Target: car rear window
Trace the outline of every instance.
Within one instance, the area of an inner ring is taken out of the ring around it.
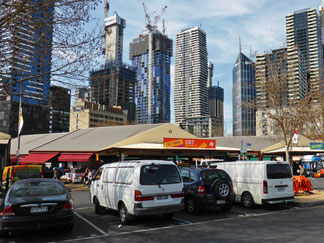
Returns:
[[[290,167],[288,164],[268,164],[267,167],[267,178],[270,179],[277,179],[290,178],[292,177]]]
[[[202,180],[206,183],[211,183],[217,179],[226,179],[227,177],[225,173],[223,171],[219,170],[205,170],[200,172]]]
[[[41,181],[43,182],[35,182],[17,183],[13,184],[13,185],[10,191],[9,198],[16,197],[28,197],[39,196],[58,195],[65,194],[65,190],[63,186],[58,183],[48,182]]]
[[[175,165],[154,165],[158,167],[157,168],[156,170],[152,170],[150,165],[146,165],[141,167],[141,171],[140,182],[143,185],[150,185],[169,184],[180,183],[181,179],[178,171]]]

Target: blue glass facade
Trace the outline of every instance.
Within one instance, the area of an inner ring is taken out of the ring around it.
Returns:
[[[253,61],[240,52],[233,69],[233,88],[232,92],[233,102],[233,136],[255,136],[256,132],[256,111],[249,105],[254,101],[256,97],[255,82],[255,65]]]
[[[1,48],[7,47],[0,52],[7,57],[7,63],[5,65],[8,69],[7,73],[2,76],[0,82],[6,78],[12,85],[6,89],[11,96],[13,101],[19,101],[20,87],[20,83],[22,83],[22,99],[23,103],[42,105],[47,105],[50,99],[51,57],[53,33],[53,2],[44,0],[31,0],[26,4],[30,6],[37,6],[28,18],[20,16],[16,18],[22,22],[18,25],[14,25],[7,30],[1,32],[2,37],[7,36],[8,38]]]
[[[170,72],[170,67],[172,52],[172,41],[164,36],[160,33],[155,33],[153,36],[153,45],[155,47],[153,50],[152,77],[153,76],[151,87],[151,94],[149,99],[149,79],[148,75],[149,69],[148,38],[146,35],[134,40],[130,45],[130,56],[133,66],[136,70],[137,83],[135,88],[136,124],[144,124],[165,123],[170,122],[170,93],[171,89]],[[149,107],[148,103],[151,97],[151,113],[149,116]]]

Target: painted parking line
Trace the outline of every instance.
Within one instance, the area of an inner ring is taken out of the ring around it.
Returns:
[[[192,222],[185,220],[179,218],[173,217],[173,219],[187,224],[192,224]]]
[[[76,212],[75,211],[75,215],[76,215],[87,223],[103,235],[105,236],[109,235],[109,234],[102,230],[87,219],[82,216]]]

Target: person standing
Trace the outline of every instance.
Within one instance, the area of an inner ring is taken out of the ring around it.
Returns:
[[[302,164],[299,164],[299,174],[300,176],[304,176],[304,172],[305,172],[304,168]]]
[[[60,179],[60,173],[58,169],[59,168],[55,168],[54,170],[54,174],[53,179],[61,180]]]

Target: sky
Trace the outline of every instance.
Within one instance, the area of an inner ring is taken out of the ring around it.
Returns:
[[[314,8],[318,9],[321,4],[321,0],[148,0],[109,0],[110,8],[108,16],[111,16],[116,11],[120,17],[126,19],[126,28],[124,31],[124,46],[123,61],[130,64],[129,55],[129,43],[140,35],[145,28],[145,16],[142,4],[144,1],[149,11],[154,16],[158,15],[164,6],[168,7],[158,23],[158,29],[162,31],[162,19],[165,19],[166,27],[166,33],[174,42],[174,54],[175,52],[175,41],[176,34],[189,27],[199,26],[207,33],[207,40],[208,58],[214,65],[213,85],[217,85],[219,80],[219,86],[224,89],[224,122],[225,135],[232,135],[232,71],[234,64],[239,52],[239,37],[241,38],[242,48],[242,52],[249,57],[254,58],[256,54],[260,54],[279,48],[285,47],[286,38],[285,37],[285,16],[291,14],[295,11],[307,8]],[[173,96],[174,70],[174,57],[172,57],[171,68],[171,122],[174,122]],[[102,26],[104,15],[104,2],[95,10],[94,14],[97,18],[102,19]]]

